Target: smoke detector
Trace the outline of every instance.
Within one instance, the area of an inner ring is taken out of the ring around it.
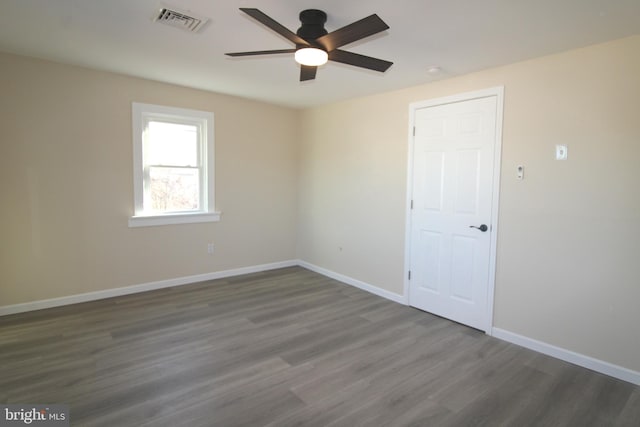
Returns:
[[[195,14],[189,11],[182,11],[172,7],[162,7],[154,19],[153,21],[195,33],[200,32],[208,22],[210,18]]]

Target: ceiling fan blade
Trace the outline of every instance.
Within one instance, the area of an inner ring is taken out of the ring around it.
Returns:
[[[225,55],[235,57],[249,56],[258,55],[279,54],[288,53],[294,53],[297,49],[281,49],[279,50],[271,50],[257,51],[241,52],[225,53]]]
[[[337,49],[328,53],[329,59],[330,60],[346,64],[381,72],[385,72],[394,63],[392,62],[383,60],[363,55]]]
[[[380,32],[390,28],[376,13],[367,17],[341,28],[319,38],[314,40],[329,52],[340,47]]]
[[[259,10],[255,8],[240,8],[240,10],[277,33],[289,40],[295,44],[303,45],[307,46],[310,44],[308,42],[296,34],[280,24]]]
[[[301,65],[300,81],[306,81],[315,79],[318,66],[309,66]]]

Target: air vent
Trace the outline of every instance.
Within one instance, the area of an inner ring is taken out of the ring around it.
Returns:
[[[154,21],[195,33],[203,29],[206,24],[209,20],[208,18],[201,16],[195,16],[192,12],[187,13],[173,9],[166,8],[162,8],[154,20]]]

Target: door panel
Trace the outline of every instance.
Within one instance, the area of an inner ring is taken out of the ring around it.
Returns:
[[[443,183],[444,161],[444,157],[443,153],[426,152],[424,155],[424,161],[422,166],[425,170],[424,187],[424,209],[430,211],[438,212],[442,211],[443,195]]]
[[[474,299],[473,294],[474,283],[473,270],[474,253],[476,249],[475,239],[464,236],[454,236],[452,238],[452,258],[457,261],[456,268],[452,268],[451,287],[452,291],[451,293],[452,297],[472,303]]]
[[[422,261],[424,268],[417,271],[423,273],[416,278],[420,286],[436,293],[439,291],[440,273],[441,233],[436,233],[425,230],[421,230],[420,235],[420,251],[423,255]]]
[[[479,160],[480,154],[478,150],[465,150],[457,153],[456,177],[458,181],[456,186],[455,213],[459,215],[475,215],[477,211],[479,191],[478,184],[479,182],[480,164]]]

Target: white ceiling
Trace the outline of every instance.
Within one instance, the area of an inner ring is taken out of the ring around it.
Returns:
[[[0,0],[0,50],[147,78],[294,107],[314,106],[354,97],[388,91],[640,33],[640,0],[321,0]],[[331,62],[319,69],[316,80],[299,83],[299,69],[291,55],[233,58],[223,55],[227,52],[292,48],[289,42],[239,11],[238,7],[256,7],[294,32],[299,28],[298,13],[305,8],[319,8],[328,14],[327,30],[331,31],[376,12],[391,28],[387,31],[347,46],[342,49],[391,61],[395,64],[384,74]],[[185,10],[211,18],[211,22],[201,33],[195,34],[152,22],[162,5]],[[442,72],[435,77],[426,71],[432,66],[441,66]]]

